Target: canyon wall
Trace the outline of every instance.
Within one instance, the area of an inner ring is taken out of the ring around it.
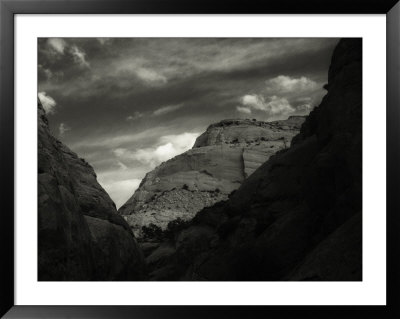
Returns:
[[[293,138],[291,146],[273,155],[242,183],[238,190],[225,201],[204,209],[197,214],[192,221],[146,252],[146,260],[150,269],[150,279],[155,280],[253,280],[259,281],[290,280],[353,281],[362,279],[362,39],[342,39],[334,50],[328,76],[327,93],[320,105],[310,113],[297,136]],[[205,136],[198,140],[198,145],[207,145],[217,138]]]
[[[140,280],[145,279],[145,266],[142,253],[130,228],[124,219],[117,214],[115,205],[107,194],[97,181],[95,171],[85,160],[80,158],[51,134],[45,112],[42,106],[38,100],[38,279],[42,281],[80,280]]]

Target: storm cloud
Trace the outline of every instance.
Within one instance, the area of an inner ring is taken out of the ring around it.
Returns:
[[[85,158],[96,170],[99,181],[119,207],[130,197],[146,173],[160,163],[190,148],[196,139],[210,124],[226,118],[254,118],[265,120],[283,119],[295,114],[307,114],[318,104],[325,93],[323,86],[327,81],[327,73],[333,49],[339,39],[331,38],[278,39],[268,38],[39,38],[38,43],[38,94],[48,115],[53,133],[80,156]]]

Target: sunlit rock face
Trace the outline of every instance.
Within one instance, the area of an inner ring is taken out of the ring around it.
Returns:
[[[220,201],[226,200],[230,194],[238,188],[244,180],[272,155],[278,151],[289,147],[292,139],[299,131],[305,118],[300,116],[293,116],[286,120],[273,122],[264,122],[253,120],[224,120],[218,123],[210,125],[206,131],[198,137],[192,149],[165,162],[147,174],[133,196],[119,209],[119,213],[124,216],[136,235],[140,236],[142,227],[153,224],[165,230],[170,221],[180,218],[184,220],[190,220],[199,211]]]
[[[60,280],[145,280],[144,260],[140,249],[126,221],[118,215],[114,204],[108,195],[97,181],[95,171],[85,160],[80,158],[66,146],[51,135],[46,115],[42,105],[38,101],[38,279],[47,281]]]
[[[151,280],[169,280],[177,278],[181,280],[260,281],[290,280],[303,281],[362,281],[362,39],[342,39],[334,50],[328,77],[327,93],[318,107],[313,110],[303,124],[300,133],[293,138],[291,147],[272,156],[244,181],[240,187],[228,200],[203,209],[186,225],[164,241],[147,256]]]

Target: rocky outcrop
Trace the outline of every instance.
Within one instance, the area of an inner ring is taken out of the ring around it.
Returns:
[[[362,190],[362,39],[342,39],[334,50],[328,77],[327,93],[320,105],[313,110],[302,126],[300,134],[293,139],[291,147],[274,155],[245,180],[238,190],[226,201],[204,209],[196,215],[190,224],[165,240],[159,247],[152,250],[146,259],[158,261],[150,266],[152,280],[324,280],[341,280],[350,281],[362,279],[362,236],[361,232]],[[199,138],[197,146],[206,145],[220,139],[217,134]],[[164,259],[159,251],[168,245],[169,249]]]
[[[228,195],[238,188],[244,180],[272,155],[278,151],[290,146],[291,139],[298,133],[304,120],[302,116],[294,116],[285,121],[265,122],[253,120],[225,120],[208,127],[207,131],[198,137],[192,149],[162,164],[146,175],[139,187],[131,198],[119,209],[119,213],[124,216],[129,224],[134,230],[136,235],[140,236],[142,227],[154,224],[162,229],[166,228],[169,222],[176,219],[189,220],[193,218],[198,211],[228,198]]]
[[[93,168],[84,160],[80,158],[67,147],[51,135],[45,113],[39,101],[38,103],[38,275],[38,279],[46,281],[61,280],[139,280],[145,279],[144,260],[139,247],[129,227],[123,218],[118,215],[114,204],[108,195],[98,183]]]

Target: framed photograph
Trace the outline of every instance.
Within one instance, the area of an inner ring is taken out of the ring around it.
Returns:
[[[217,2],[77,0],[73,1],[1,1],[1,47],[0,120],[2,203],[1,315],[5,318],[103,318],[162,317],[193,318],[292,317],[349,317],[393,318],[400,315],[398,303],[399,265],[397,248],[399,228],[397,192],[399,152],[399,89],[400,5],[395,1],[273,1],[268,3],[224,4]]]

